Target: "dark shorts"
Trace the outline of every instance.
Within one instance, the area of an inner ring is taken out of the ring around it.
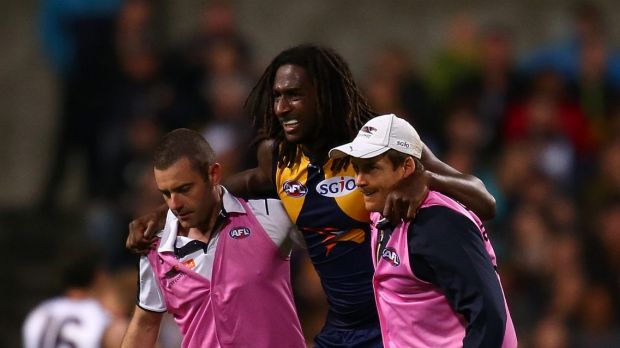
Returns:
[[[326,325],[314,339],[315,348],[382,348],[381,330],[378,324],[375,326],[366,327],[357,329],[344,329]]]

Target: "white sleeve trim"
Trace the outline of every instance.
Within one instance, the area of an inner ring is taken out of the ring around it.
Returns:
[[[292,234],[297,232],[296,226],[292,223],[283,206],[280,200],[274,199],[261,199],[259,200],[249,200],[248,203],[258,221],[265,230],[272,241],[279,247],[286,243],[290,246],[289,240]]]
[[[147,257],[141,255],[139,265],[139,275],[138,294],[137,305],[146,310],[157,312],[165,312],[166,308],[163,296],[159,284],[155,278],[154,272]]]

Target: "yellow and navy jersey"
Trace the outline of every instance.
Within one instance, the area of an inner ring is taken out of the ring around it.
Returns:
[[[290,218],[298,227],[304,236],[309,254],[320,279],[329,304],[328,324],[344,328],[351,328],[378,323],[372,285],[373,268],[370,249],[369,214],[365,209],[361,192],[355,186],[355,173],[351,164],[336,173],[331,170],[331,159],[323,167],[312,164],[309,158],[302,154],[299,159],[292,168],[275,168],[274,176],[278,194]]]

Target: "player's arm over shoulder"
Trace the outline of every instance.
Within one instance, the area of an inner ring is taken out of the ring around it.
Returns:
[[[302,237],[296,226],[292,223],[281,201],[276,199],[259,199],[257,200],[249,200],[248,202],[258,220],[274,243],[278,246],[283,256],[288,256],[293,247],[302,245]]]
[[[429,148],[425,144],[422,155],[421,161],[427,171],[430,175],[430,189],[441,192],[465,204],[467,208],[473,211],[483,220],[488,220],[494,217],[496,212],[496,204],[495,199],[487,190],[483,182],[475,176],[462,173],[443,162],[435,156]]]
[[[272,196],[276,193],[273,181],[273,140],[269,139],[261,142],[258,146],[257,153],[258,167],[246,170],[228,177],[223,180],[223,184],[233,195],[246,198],[257,197],[265,197]]]

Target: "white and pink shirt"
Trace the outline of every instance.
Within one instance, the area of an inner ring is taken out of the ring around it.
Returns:
[[[292,227],[282,208],[276,200],[258,200],[250,203],[234,197],[223,189],[223,203],[226,214],[216,239],[201,249],[180,256],[176,251],[193,242],[188,238],[177,235],[178,220],[169,212],[166,224],[156,248],[141,260],[139,306],[147,310],[171,313],[179,326],[183,338],[182,347],[306,347],[295,308],[290,281],[289,257],[283,255],[277,243]],[[265,223],[271,231],[267,232],[262,223],[273,215],[272,222]],[[256,211],[260,214],[262,221],[258,221]],[[273,233],[278,229],[282,233]]]
[[[385,348],[424,347],[494,347],[511,348],[517,346],[517,338],[496,269],[495,255],[481,222],[474,214],[452,199],[437,192],[431,191],[413,221],[401,221],[395,228],[380,226],[381,214],[372,213],[372,252],[375,271],[373,283]]]

